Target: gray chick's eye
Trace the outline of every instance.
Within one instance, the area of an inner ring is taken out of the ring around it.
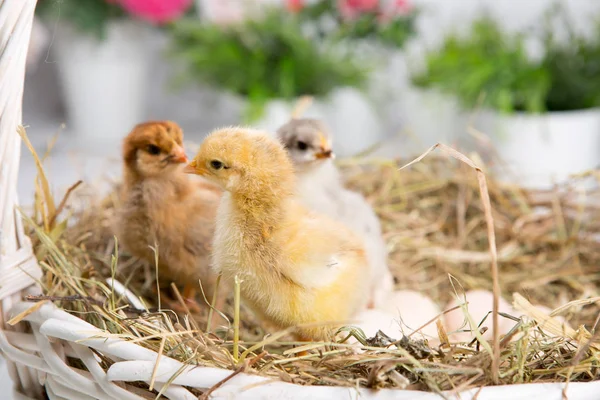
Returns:
[[[307,143],[303,141],[297,141],[296,145],[299,150],[306,150],[308,147]]]

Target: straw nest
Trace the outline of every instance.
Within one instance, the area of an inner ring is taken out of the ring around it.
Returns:
[[[45,294],[30,301],[48,300],[104,330],[107,336],[118,336],[187,363],[255,373],[299,384],[406,388],[435,391],[456,390],[492,384],[563,381],[585,381],[597,379],[600,345],[596,329],[599,313],[597,294],[600,280],[600,208],[592,200],[595,192],[576,190],[573,183],[545,192],[534,192],[496,182],[469,166],[465,157],[446,149],[460,160],[435,153],[401,171],[401,161],[345,161],[343,167],[349,186],[364,193],[380,215],[390,253],[390,264],[399,287],[420,290],[443,305],[459,290],[474,288],[493,289],[494,276],[504,297],[513,300],[526,317],[515,320],[515,327],[508,335],[492,343],[477,339],[470,343],[450,343],[442,326],[438,328],[441,345],[433,348],[416,337],[403,337],[400,331],[379,333],[375,338],[362,338],[360,330],[346,329],[360,338],[366,352],[357,354],[345,343],[293,343],[287,331],[267,335],[252,315],[241,304],[239,325],[232,323],[236,303],[232,297],[224,310],[217,311],[222,317],[219,329],[207,327],[208,312],[196,315],[180,315],[160,308],[159,299],[177,301],[177,291],[163,289],[157,297],[155,269],[119,251],[110,229],[118,199],[114,193],[98,203],[91,187],[80,187],[68,202],[54,203],[41,167],[34,215],[23,217],[29,222],[38,257],[46,275],[41,283]],[[136,308],[106,284],[106,278],[114,277],[139,296],[147,309]],[[534,309],[529,302],[547,305],[578,329],[561,326],[556,320]],[[491,241],[487,224],[493,224],[496,239]],[[496,243],[498,274],[492,274],[496,259],[494,250]],[[70,211],[68,219],[57,218],[61,211]],[[481,325],[492,328],[491,317]],[[488,192],[491,209],[484,206]],[[103,364],[107,369],[111,361],[105,357]],[[233,339],[236,330],[240,340]]]

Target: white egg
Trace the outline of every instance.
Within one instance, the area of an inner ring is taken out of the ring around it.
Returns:
[[[382,310],[374,309],[369,309],[363,311],[353,318],[354,322],[353,325],[362,329],[368,339],[372,337],[380,330],[391,337],[400,339],[399,328],[399,323],[396,317],[392,314]]]
[[[401,336],[399,328],[399,323],[394,315],[378,309],[365,309],[353,318],[352,326],[360,328],[364,333],[367,338],[373,338],[379,330],[380,330],[391,338],[400,340]],[[358,344],[358,340],[351,336],[346,343],[351,344]],[[353,350],[357,353],[363,353],[359,346]]]
[[[380,330],[392,338],[400,340],[404,335],[409,335],[441,313],[439,307],[428,297],[416,291],[400,290],[389,294],[381,306],[377,309],[367,309],[355,316],[353,325],[362,329],[368,339],[372,337]],[[410,338],[417,339],[426,338],[431,346],[435,346],[439,342],[435,320]],[[350,338],[349,343],[357,344],[357,340]]]
[[[441,313],[440,308],[428,297],[416,291],[406,290],[399,290],[391,293],[381,306],[382,309],[395,316],[396,320],[400,322],[400,328],[405,335],[409,335],[433,319]],[[417,334],[412,336],[416,339],[426,338],[430,341],[437,341],[438,337],[436,323],[433,321],[420,330]]]
[[[470,341],[476,336],[470,331],[475,329],[483,321],[482,327],[484,326],[488,328],[486,332],[482,335],[485,340],[492,340],[492,328],[493,324],[491,312],[493,308],[493,293],[485,290],[472,290],[464,293],[468,303],[466,307],[471,318],[474,324],[472,328],[466,319],[462,307],[448,313],[444,317],[445,327],[451,342],[465,342]],[[499,327],[500,335],[506,334],[518,322],[499,316]],[[502,298],[499,298],[499,311],[511,315],[516,315],[511,305]],[[464,298],[461,296],[458,300],[454,299],[447,304],[446,310],[450,309],[464,303]],[[458,331],[468,331],[466,332],[456,332]]]

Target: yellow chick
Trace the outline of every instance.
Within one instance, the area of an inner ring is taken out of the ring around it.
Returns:
[[[186,168],[186,172],[200,175],[217,184],[225,190],[218,209],[213,247],[213,265],[230,282],[237,275],[241,281],[241,292],[244,300],[266,323],[281,328],[296,327],[295,332],[298,340],[328,340],[339,325],[334,323],[349,320],[366,306],[368,298],[369,269],[362,242],[344,226],[329,218],[309,211],[298,203],[295,197],[295,178],[293,166],[281,144],[266,133],[239,127],[216,130],[204,140],[196,157]],[[314,324],[308,327],[297,327],[304,324]]]
[[[220,189],[210,182],[194,182],[180,171],[188,160],[182,147],[183,130],[175,123],[168,120],[138,124],[123,141],[124,179],[122,193],[122,204],[116,218],[116,235],[125,248],[134,255],[154,265],[155,253],[153,247],[158,246],[158,261],[159,279],[165,286],[173,282],[183,288],[183,295],[193,309],[198,309],[194,299],[199,278],[210,301],[217,278],[210,267],[210,249],[214,227],[214,220],[221,193]],[[222,295],[218,306],[225,300]]]

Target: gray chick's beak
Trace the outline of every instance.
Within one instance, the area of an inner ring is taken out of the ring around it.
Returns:
[[[315,154],[315,158],[318,159],[326,159],[330,158],[333,159],[335,158],[335,154],[333,153],[331,149],[326,150],[324,149],[320,149],[322,150],[316,153]]]

